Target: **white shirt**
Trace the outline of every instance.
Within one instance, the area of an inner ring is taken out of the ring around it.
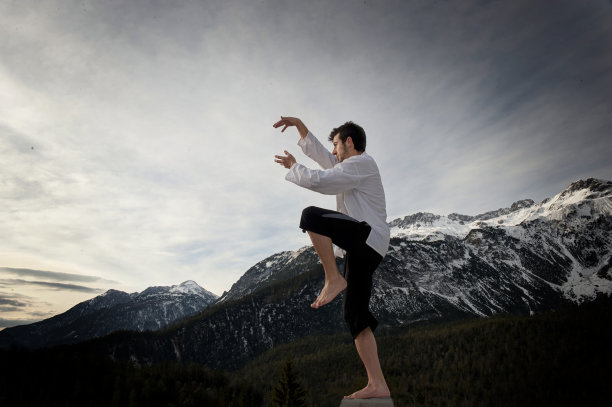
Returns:
[[[386,220],[386,204],[384,191],[379,171],[374,159],[365,152],[351,157],[339,162],[336,156],[330,153],[310,131],[305,139],[300,139],[298,144],[306,155],[314,160],[321,166],[323,170],[310,169],[296,162],[290,169],[285,179],[298,185],[316,192],[331,195],[336,195],[337,211],[352,217],[360,221],[365,221],[373,228],[365,242],[383,257],[388,249],[390,238],[390,232]]]

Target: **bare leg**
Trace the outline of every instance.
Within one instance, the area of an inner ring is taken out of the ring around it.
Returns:
[[[338,270],[335,257],[333,250],[332,241],[329,237],[308,231],[310,238],[323,266],[325,274],[325,283],[321,292],[315,301],[311,305],[312,308],[318,308],[330,302],[341,292],[346,288],[347,284],[346,280],[341,276]]]
[[[380,364],[378,356],[375,338],[371,329],[367,326],[355,339],[355,344],[359,355],[366,369],[368,379],[368,383],[366,387],[348,396],[344,398],[375,398],[390,397],[390,392],[385,380]]]

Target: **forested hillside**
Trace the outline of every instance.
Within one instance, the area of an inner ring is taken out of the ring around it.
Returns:
[[[612,394],[610,387],[612,359],[612,298],[601,297],[594,302],[529,317],[504,316],[407,327],[377,332],[380,355],[396,406],[556,406],[607,406]],[[288,355],[292,358],[297,377],[307,392],[306,403],[313,407],[339,406],[341,397],[365,385],[366,377],[349,336],[344,334],[311,337],[276,347],[253,360],[239,371],[221,372],[190,364],[159,364],[140,366],[79,353],[80,347],[61,347],[35,351],[19,349],[0,350],[0,406],[268,406],[270,392],[278,380],[281,368]]]
[[[602,297],[592,303],[530,317],[502,316],[446,323],[440,323],[379,333],[378,343],[381,360],[396,406],[454,406],[557,406],[608,406],[611,399],[612,365],[612,298]],[[292,357],[301,382],[308,391],[312,407],[337,406],[343,396],[366,385],[366,375],[349,336],[339,334],[309,338],[279,347],[252,361],[239,372],[240,378],[264,390],[266,395],[273,384],[286,356]]]

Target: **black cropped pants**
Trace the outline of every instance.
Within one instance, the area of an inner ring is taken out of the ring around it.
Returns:
[[[373,274],[382,260],[382,256],[365,243],[372,228],[365,222],[361,222],[342,213],[312,206],[303,210],[300,222],[300,228],[304,231],[309,231],[329,237],[334,244],[346,251],[345,259],[344,276],[347,282],[347,287],[344,293],[343,303],[344,317],[354,340],[360,333],[369,326],[373,332],[379,323],[369,310],[369,303],[371,295]]]

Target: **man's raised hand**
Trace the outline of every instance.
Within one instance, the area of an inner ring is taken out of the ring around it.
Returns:
[[[285,152],[284,150],[285,156],[275,155],[275,162],[276,162],[288,169],[289,169],[296,163],[296,159],[289,153],[285,150]]]
[[[283,132],[289,127],[295,126],[297,129],[301,137],[304,138],[308,135],[308,129],[300,119],[295,117],[289,117],[281,116],[281,120],[280,120],[273,125],[274,128],[284,127],[280,131]]]

